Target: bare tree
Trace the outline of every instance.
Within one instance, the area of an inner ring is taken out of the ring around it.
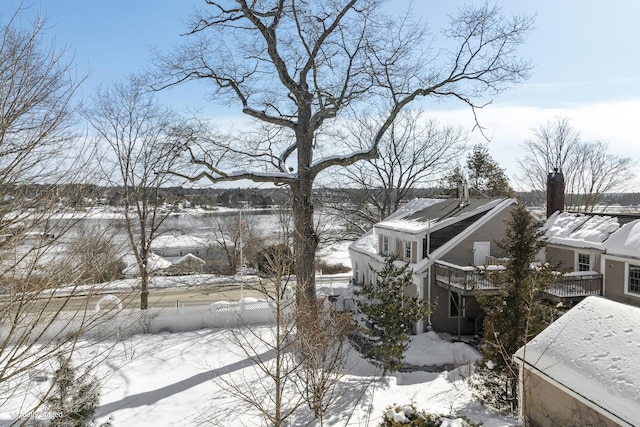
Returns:
[[[229,329],[230,341],[251,363],[250,373],[241,378],[226,377],[223,370],[219,378],[223,383],[225,391],[254,409],[271,425],[280,426],[288,422],[304,404],[304,399],[295,387],[296,373],[301,363],[295,353],[295,337],[296,333],[291,279],[288,273],[291,261],[289,257],[281,257],[278,251],[266,258],[268,278],[260,280],[256,286],[268,302],[273,312],[274,322],[272,326],[258,327],[246,324],[241,317],[239,321],[240,327]]]
[[[102,268],[100,259],[78,258],[79,247],[70,243],[68,236],[85,214],[69,209],[70,195],[77,201],[89,198],[88,187],[80,184],[91,181],[83,152],[90,158],[93,153],[81,145],[82,139],[77,127],[78,89],[83,79],[76,79],[67,52],[47,43],[45,37],[46,17],[34,16],[29,27],[23,10],[18,9],[0,27],[0,157],[0,407],[5,411],[27,412],[42,404],[47,392],[46,387],[40,401],[31,399],[34,382],[59,353],[69,357],[80,344],[78,340],[80,334],[91,329],[100,319],[89,306],[89,297],[96,293],[88,269]]]
[[[464,152],[464,132],[459,128],[439,125],[436,121],[422,119],[423,113],[419,111],[402,111],[378,145],[379,157],[359,162],[335,172],[335,179],[329,181],[333,186],[345,189],[345,197],[329,205],[334,208],[349,230],[353,230],[359,236],[398,209],[401,203],[411,196],[412,189],[433,187],[449,168]],[[353,121],[346,126],[346,134],[342,136],[346,145],[355,151],[367,148],[380,125],[378,120],[372,118]]]
[[[298,329],[304,332],[296,334],[294,345],[301,362],[295,374],[300,379],[296,383],[300,394],[316,419],[323,425],[325,412],[342,398],[345,393],[353,385],[341,381],[347,373],[348,354],[350,346],[347,339],[349,334],[356,330],[351,312],[338,312],[329,304],[325,304],[317,314],[309,312],[303,307],[299,307],[295,316]]]
[[[255,259],[255,255],[260,251],[264,243],[258,231],[258,223],[255,216],[245,214],[241,211],[236,215],[231,215],[215,216],[210,218],[209,224],[212,230],[214,242],[210,248],[213,250],[221,250],[226,255],[226,265],[219,266],[219,268],[229,274],[233,274],[240,273],[241,268],[245,266],[247,260],[251,260]]]
[[[176,137],[179,127],[179,119],[173,111],[160,105],[152,92],[144,91],[141,84],[133,77],[124,82],[116,84],[111,88],[99,90],[93,98],[93,107],[85,114],[96,133],[96,144],[107,143],[115,162],[115,180],[111,183],[122,186],[122,196],[121,203],[124,209],[125,227],[131,251],[133,252],[139,272],[141,285],[140,306],[142,310],[147,309],[149,288],[151,247],[152,243],[157,236],[163,223],[175,208],[177,200],[170,202],[162,188],[176,182],[170,176],[161,172],[172,168],[176,160],[176,156],[173,152]],[[114,171],[106,170],[109,178]]]
[[[318,239],[313,222],[314,207],[313,182],[320,173],[334,166],[346,166],[378,156],[379,144],[401,111],[419,98],[455,98],[468,105],[473,112],[487,101],[484,95],[493,95],[526,78],[530,65],[517,57],[517,48],[523,41],[533,21],[528,17],[503,17],[497,7],[462,8],[444,33],[447,40],[445,49],[435,49],[424,24],[407,15],[398,20],[383,14],[381,0],[339,0],[328,2],[267,1],[259,2],[236,1],[209,1],[193,18],[186,43],[169,55],[158,57],[162,80],[159,87],[175,85],[192,79],[211,82],[215,99],[238,108],[248,117],[258,123],[235,137],[189,139],[182,145],[196,170],[173,171],[192,180],[206,179],[217,182],[246,179],[290,186],[293,199],[295,269],[299,302],[306,301],[310,308],[315,306],[314,262]],[[351,150],[327,135],[326,130],[363,115],[373,105],[380,117],[378,127],[365,149]]]
[[[592,212],[598,207],[606,203],[606,193],[618,191],[622,192],[628,189],[634,176],[634,170],[637,162],[630,157],[616,156],[608,153],[608,143],[600,141],[582,142],[576,149],[574,155],[575,169],[565,183],[569,182],[568,191],[568,206],[578,211],[582,209],[587,212]]]
[[[600,141],[582,141],[579,133],[571,124],[567,117],[559,117],[535,128],[532,136],[521,145],[525,153],[518,161],[520,172],[519,180],[526,186],[543,194],[545,193],[548,172],[558,171],[563,172],[565,183],[565,207],[570,210],[582,210],[590,212],[604,201],[605,193],[613,191],[623,191],[633,176],[634,161],[630,157],[616,156],[608,153],[608,144]]]

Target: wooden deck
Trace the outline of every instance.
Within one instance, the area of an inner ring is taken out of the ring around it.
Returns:
[[[470,266],[462,266],[436,261],[435,264],[435,270],[436,284],[444,288],[451,290],[464,296],[472,296],[476,290],[480,290],[490,293],[497,293],[500,289],[491,282],[483,270]],[[503,267],[492,266],[492,270],[501,270]]]
[[[580,274],[570,273],[561,276],[555,281],[553,286],[543,291],[543,297],[552,301],[560,302],[569,301],[578,301],[587,296],[602,296],[602,274],[590,272],[589,273]]]
[[[499,288],[487,276],[484,271],[497,271],[504,270],[504,266],[489,266],[481,268],[470,266],[461,266],[436,260],[435,265],[435,276],[437,285],[465,296],[471,296],[478,291],[486,293],[499,293]],[[543,292],[542,298],[558,302],[565,301],[577,301],[587,296],[602,295],[602,274],[587,272],[583,274],[570,273],[559,276],[552,286]]]

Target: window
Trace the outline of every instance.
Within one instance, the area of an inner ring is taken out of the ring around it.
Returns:
[[[404,256],[405,260],[411,260],[411,241],[405,241],[404,246]]]
[[[456,293],[450,291],[449,294],[450,298],[449,299],[449,317],[455,318],[460,317],[465,317],[465,298],[461,297],[459,302],[459,295]]]
[[[629,268],[628,292],[633,293],[640,294],[640,265],[631,265],[630,263]]]
[[[577,271],[591,271],[590,256],[589,254],[579,253],[578,254]]]
[[[382,237],[382,255],[388,255],[389,253],[389,237],[384,235]]]

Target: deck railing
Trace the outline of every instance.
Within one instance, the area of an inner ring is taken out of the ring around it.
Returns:
[[[470,266],[462,266],[436,261],[435,267],[436,280],[443,284],[455,287],[467,292],[473,291],[474,289],[489,290],[498,289],[487,276],[483,270]]]
[[[590,272],[588,273],[579,274],[573,273],[565,274],[557,278],[553,286],[545,290],[544,293],[551,297],[560,298],[569,298],[591,296],[598,296],[602,295],[602,274]]]
[[[486,291],[497,290],[498,286],[491,279],[489,272],[505,270],[503,265],[490,265],[478,268],[471,266],[461,266],[441,261],[435,261],[435,268],[436,280],[441,284],[456,288],[464,292],[471,292],[475,290],[482,290]],[[571,298],[595,295],[602,295],[602,275],[594,272],[572,273],[559,275],[552,286],[543,292],[549,296],[557,298]]]

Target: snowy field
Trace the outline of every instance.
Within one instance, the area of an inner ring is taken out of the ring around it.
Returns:
[[[109,380],[104,386],[99,412],[103,421],[111,415],[116,426],[133,425],[137,426],[264,425],[259,416],[224,391],[227,381],[242,382],[255,375],[245,357],[230,341],[228,333],[223,330],[202,330],[178,334],[140,335],[133,337],[115,349],[107,364],[101,367],[102,373]],[[482,422],[485,427],[511,425],[515,421],[495,415],[474,401],[471,392],[459,374],[467,372],[468,367],[437,373],[419,372],[399,373],[383,378],[376,377],[377,370],[353,351],[347,369],[348,375],[342,379],[349,387],[350,392],[329,411],[326,425],[376,426],[379,422],[387,405],[415,403],[418,408],[441,414],[465,414],[475,422]],[[463,343],[452,343],[431,332],[415,337],[406,358],[414,364],[435,365],[468,363],[476,359],[478,354]],[[305,425],[308,420],[302,410],[303,416],[293,421],[291,425]]]
[[[228,331],[221,329],[172,334],[137,335],[119,343],[110,350],[111,354],[97,369],[96,376],[102,379],[102,396],[98,412],[100,422],[112,418],[114,426],[195,426],[206,425],[233,426],[238,425],[255,426],[266,425],[256,412],[225,391],[229,382],[253,387],[256,374],[243,353],[233,343]],[[329,409],[325,422],[328,426],[375,426],[379,424],[384,410],[391,404],[403,405],[413,403],[420,409],[444,415],[464,415],[486,427],[514,425],[514,420],[497,415],[474,401],[471,391],[462,377],[468,375],[471,365],[479,356],[472,348],[462,343],[454,343],[432,332],[414,337],[405,361],[413,364],[426,366],[425,371],[398,373],[381,378],[377,369],[361,358],[355,350],[351,350],[345,376],[341,381],[347,392]],[[103,342],[96,347],[83,347],[74,358],[76,363],[92,357],[106,348],[108,344]],[[309,412],[303,409],[288,425],[309,425]],[[20,411],[19,407],[4,407],[0,412],[0,423]],[[453,364],[457,367],[441,372],[426,372],[434,367]],[[46,381],[40,387],[49,386]]]

